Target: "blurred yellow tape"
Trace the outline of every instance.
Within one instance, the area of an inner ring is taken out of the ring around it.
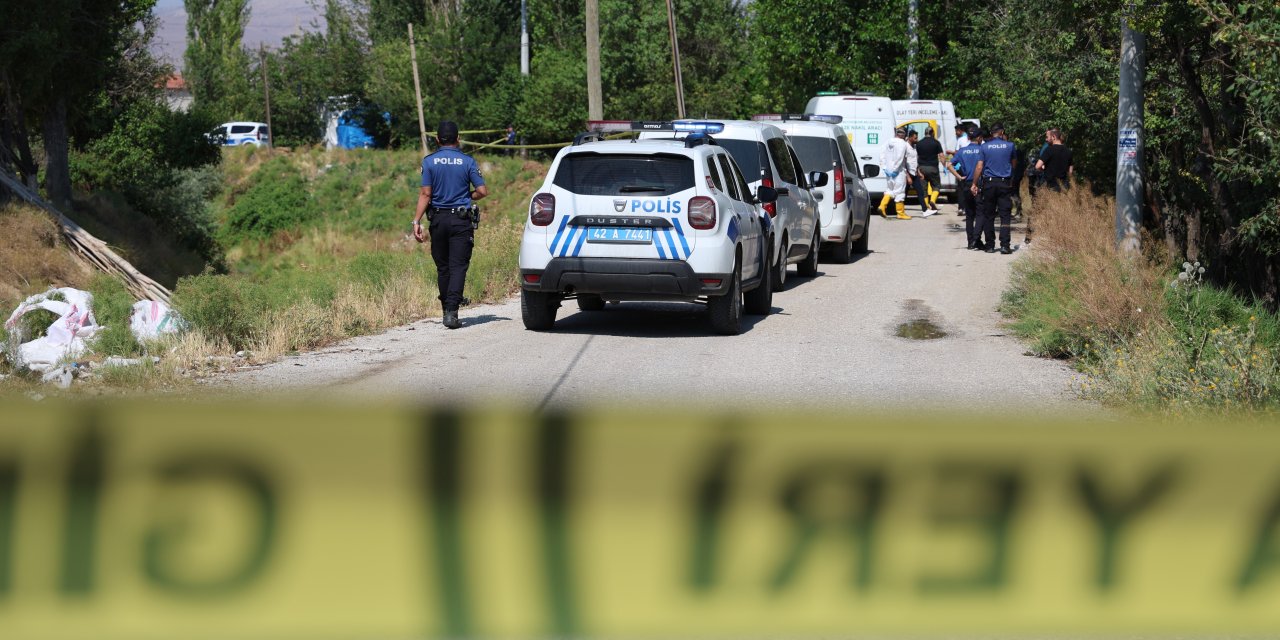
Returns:
[[[48,407],[22,404],[0,410],[0,638],[88,638],[729,637],[972,636],[1054,634],[1178,637],[1280,634],[1280,431],[1277,426],[1159,427],[885,421],[858,415],[721,415],[611,411],[534,415],[522,412],[147,404]]]

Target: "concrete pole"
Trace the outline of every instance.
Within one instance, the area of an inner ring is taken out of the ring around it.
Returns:
[[[528,27],[528,13],[527,0],[521,0],[521,56],[520,60],[522,76],[529,76],[529,71],[530,53]]]
[[[586,0],[585,18],[586,26],[588,104],[588,117],[592,120],[603,120],[602,95],[600,68],[599,17],[598,0]]]
[[[909,0],[908,33],[909,42],[908,55],[907,84],[908,99],[918,100],[920,96],[918,75],[915,68],[915,61],[918,51],[918,22],[919,4],[918,0]]]
[[[666,0],[668,15],[673,64],[673,71],[678,118],[685,118],[685,103],[683,95],[683,86],[680,57],[673,0]]]
[[[1116,191],[1116,242],[1118,247],[1127,251],[1139,250],[1144,192],[1144,177],[1142,164],[1144,143],[1144,109],[1145,35],[1129,28],[1128,21],[1122,17],[1122,43],[1120,64],[1118,121]]]
[[[423,157],[427,156],[429,151],[425,126],[425,120],[418,68],[416,56],[416,44],[413,32],[413,24],[409,23],[408,28],[411,52],[411,60],[414,79],[415,94],[417,105],[418,116],[420,131],[420,140]]]

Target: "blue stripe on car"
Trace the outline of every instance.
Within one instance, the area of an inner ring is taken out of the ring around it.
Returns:
[[[674,218],[672,219],[686,258],[691,257],[691,251],[687,242],[682,226],[679,221],[679,219]]]
[[[551,245],[550,244],[549,252],[554,255],[558,244],[567,225],[569,219],[568,215],[561,218],[561,223],[558,229]]]
[[[572,254],[574,258],[578,256],[587,236],[587,229],[584,227],[582,232],[578,239],[577,243],[575,245]]]

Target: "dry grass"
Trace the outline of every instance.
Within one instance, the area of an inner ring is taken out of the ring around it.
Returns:
[[[1016,326],[1022,333],[1037,337],[1036,349],[1047,356],[1079,356],[1090,338],[1098,337],[1119,339],[1134,335],[1161,317],[1163,286],[1172,265],[1167,257],[1159,253],[1127,253],[1116,249],[1114,237],[1114,199],[1094,195],[1085,187],[1061,194],[1042,189],[1034,204],[1035,243],[1033,255],[1015,271],[1014,289],[1006,297],[1006,310],[1016,309]],[[1159,247],[1158,243],[1143,241],[1143,247]]]
[[[23,205],[11,205],[0,209],[0,227],[3,231],[4,242],[0,242],[0,301],[16,301],[28,295],[46,290],[52,286],[69,286],[82,288],[92,276],[91,270],[77,259],[63,243],[58,226],[47,214],[35,208]]]

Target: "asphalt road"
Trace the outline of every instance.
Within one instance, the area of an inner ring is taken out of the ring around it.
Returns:
[[[819,278],[799,278],[792,268],[785,289],[774,296],[774,313],[766,317],[747,317],[743,334],[726,338],[711,332],[702,305],[667,303],[621,303],[597,312],[579,312],[574,301],[565,302],[552,333],[529,332],[521,326],[519,301],[463,309],[463,328],[449,332],[434,318],[228,376],[217,383],[250,392],[296,391],[362,398],[387,396],[426,401],[496,401],[534,407],[582,402],[679,405],[724,409],[745,405],[822,410],[864,406],[961,409],[989,413],[1084,408],[1071,391],[1075,375],[1065,363],[1025,355],[1025,346],[1008,334],[996,309],[1013,263],[1034,249],[1022,248],[1010,257],[965,250],[961,219],[950,204],[939,215],[905,221],[873,217],[869,253],[848,266],[823,262]],[[896,336],[901,323],[927,319],[947,335],[927,341]]]

